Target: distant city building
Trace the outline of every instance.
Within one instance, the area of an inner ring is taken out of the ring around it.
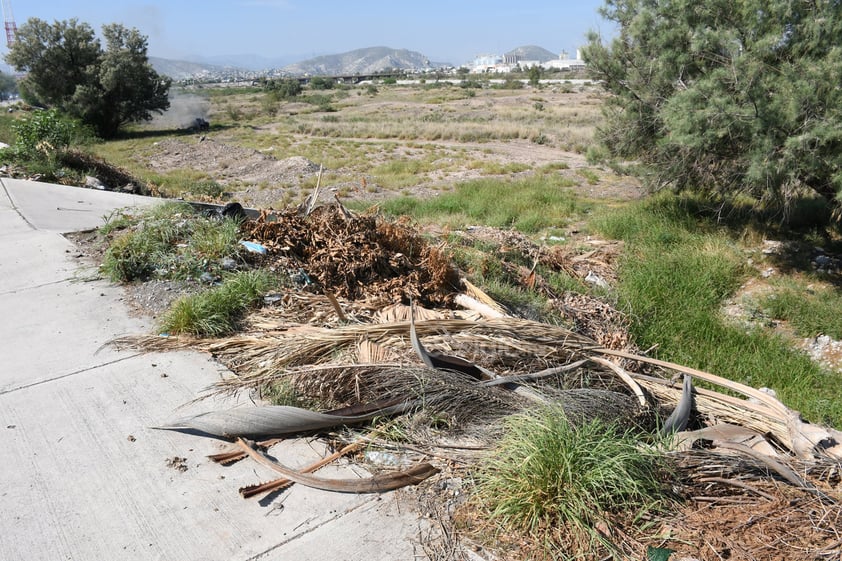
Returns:
[[[586,67],[586,63],[581,59],[581,49],[576,49],[576,58],[570,59],[567,51],[562,51],[560,54],[558,59],[549,61],[542,63],[542,66],[547,69],[572,70],[584,69]]]
[[[472,68],[475,73],[494,72],[496,67],[504,62],[503,57],[499,55],[478,55],[474,60],[472,64]]]
[[[470,72],[475,73],[505,73],[535,67],[547,69],[574,70],[585,68],[585,63],[581,58],[581,51],[577,49],[575,58],[570,58],[567,51],[562,51],[557,59],[544,62],[537,60],[521,60],[521,56],[514,54],[497,55],[493,54],[487,54],[476,56],[470,66]]]

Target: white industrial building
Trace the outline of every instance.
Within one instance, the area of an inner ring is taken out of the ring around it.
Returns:
[[[575,58],[570,58],[566,51],[561,52],[558,59],[542,62],[535,60],[520,60],[518,56],[512,55],[499,55],[491,54],[477,55],[471,65],[471,73],[506,73],[518,70],[531,68],[536,66],[546,69],[573,70],[585,68],[585,63],[581,58],[581,50],[577,49]]]
[[[570,58],[566,51],[562,51],[559,56],[559,59],[548,61],[541,64],[546,69],[573,70],[582,69],[586,67],[586,63],[582,60],[581,53],[581,49],[577,49],[575,58]]]

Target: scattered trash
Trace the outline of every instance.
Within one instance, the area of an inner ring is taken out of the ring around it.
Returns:
[[[585,277],[584,280],[590,284],[605,289],[609,288],[609,285],[603,278],[591,271],[589,271]]]
[[[106,190],[108,189],[106,185],[96,177],[89,176],[85,176],[85,187],[98,190]]]
[[[243,246],[250,252],[260,254],[265,256],[268,252],[266,247],[259,243],[248,241],[243,240],[238,243]]]
[[[283,295],[274,293],[264,295],[263,300],[264,304],[268,306],[275,304],[283,300]]]
[[[290,280],[296,285],[302,287],[314,284],[312,280],[308,274],[301,267],[294,273],[290,274]]]

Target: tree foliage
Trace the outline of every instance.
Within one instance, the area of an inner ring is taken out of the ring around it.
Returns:
[[[284,78],[280,79],[273,79],[265,82],[264,89],[278,99],[290,99],[299,95],[303,89],[299,80],[294,78]]]
[[[529,68],[528,72],[528,76],[529,82],[532,87],[539,87],[542,74],[541,67],[537,65],[534,65]]]
[[[98,135],[105,138],[113,137],[120,127],[128,123],[151,119],[153,112],[162,112],[169,107],[168,93],[172,80],[158,75],[148,62],[146,37],[135,30],[116,24],[102,26],[105,49],[90,26],[73,19],[52,24],[33,17],[18,29],[17,39],[6,56],[6,61],[18,71],[26,71],[28,75],[20,81],[21,95],[30,103],[48,107],[56,107],[92,126]]]
[[[615,156],[637,159],[653,188],[691,189],[717,194],[747,193],[759,201],[783,203],[807,189],[838,205],[842,199],[842,23],[842,3],[838,0],[749,0],[734,2],[727,0],[606,0],[601,15],[618,24],[618,35],[608,43],[592,32],[583,55],[593,74],[612,95],[606,106],[607,125],[601,131],[601,139]]]

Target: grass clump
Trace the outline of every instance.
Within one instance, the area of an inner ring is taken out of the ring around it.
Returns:
[[[812,421],[842,427],[842,387],[805,355],[793,349],[780,337],[759,328],[750,330],[726,322],[721,310],[724,300],[735,292],[749,274],[741,249],[733,238],[740,234],[696,214],[676,195],[664,195],[609,212],[591,221],[591,226],[606,236],[626,241],[625,254],[620,264],[617,297],[621,306],[630,312],[632,333],[640,347],[658,346],[659,358],[712,372],[754,387],[766,386],[774,389],[783,401]]]
[[[771,318],[789,322],[796,334],[802,337],[815,337],[819,335],[827,335],[835,339],[842,339],[842,300],[837,290],[829,286],[820,286],[800,280],[785,278],[773,281],[773,292],[764,296],[759,303],[761,310]]]
[[[190,205],[178,203],[164,203],[137,217],[123,213],[114,215],[107,221],[100,234],[109,235],[120,229],[125,231],[113,239],[104,255],[101,270],[112,282],[128,282],[147,279],[153,276],[170,279],[197,278],[202,272],[217,273],[221,267],[220,260],[225,257],[235,257],[239,252],[239,223],[230,219],[216,220],[197,214]]]
[[[635,516],[666,506],[669,500],[665,485],[666,463],[657,453],[641,446],[633,432],[596,420],[576,426],[569,423],[560,407],[547,408],[512,417],[506,421],[506,431],[497,450],[480,467],[477,477],[477,497],[484,509],[501,524],[503,531],[520,531],[541,538],[549,549],[552,558],[575,553],[562,551],[572,543],[580,550],[589,551],[598,543],[611,546],[595,528],[597,523]]]
[[[220,285],[199,293],[190,295],[177,300],[165,314],[161,323],[162,331],[174,334],[178,333],[191,334],[199,336],[221,336],[234,331],[238,321],[248,309],[258,303],[262,295],[278,284],[274,276],[269,272],[260,270],[251,270],[234,273]]]
[[[473,224],[480,224],[502,228],[513,228],[525,233],[533,233],[565,223],[571,216],[584,210],[574,195],[562,182],[563,178],[541,177],[529,177],[517,180],[489,178],[470,181],[457,185],[455,191],[429,199],[420,199],[413,197],[402,197],[385,201],[381,207],[384,212],[393,215],[408,215],[419,221],[445,223],[452,227],[463,227]]]

